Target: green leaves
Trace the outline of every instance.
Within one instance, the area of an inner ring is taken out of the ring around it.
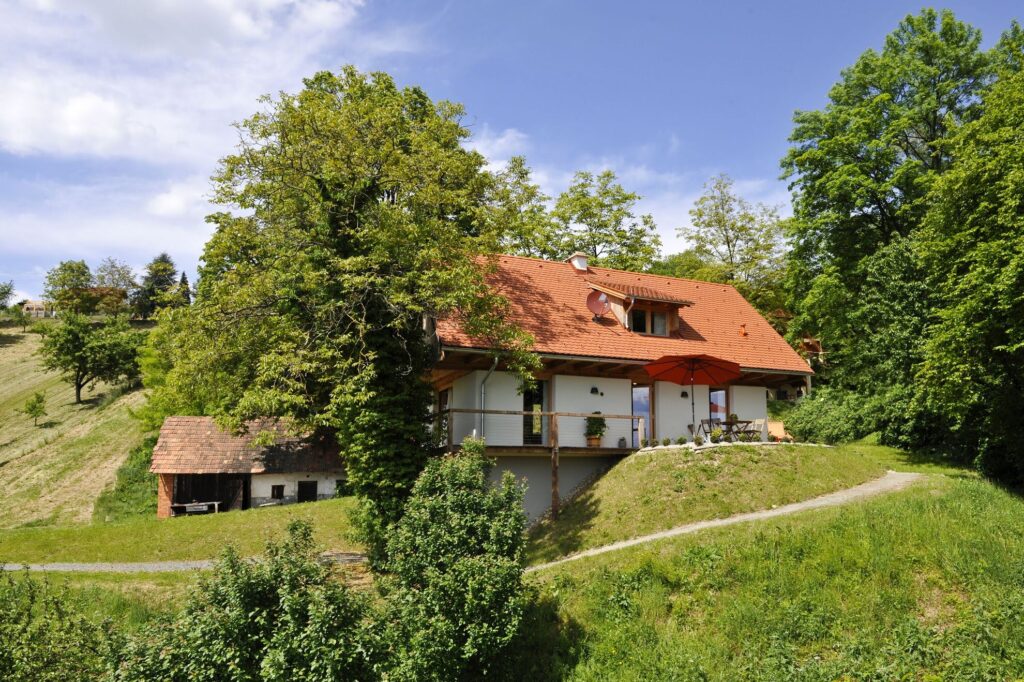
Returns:
[[[60,372],[75,388],[77,402],[81,402],[81,390],[100,380],[110,383],[133,380],[139,376],[138,352],[143,340],[143,333],[132,329],[125,317],[111,318],[104,322],[93,324],[86,316],[70,313],[63,316],[61,324],[48,331],[43,339],[40,351],[45,369]]]

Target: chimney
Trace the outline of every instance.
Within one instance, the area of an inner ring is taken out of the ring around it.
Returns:
[[[581,252],[576,252],[569,257],[568,261],[574,268],[578,272],[587,272],[588,268],[588,255]]]

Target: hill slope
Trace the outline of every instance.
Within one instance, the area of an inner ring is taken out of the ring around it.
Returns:
[[[564,509],[557,521],[545,520],[532,530],[528,555],[532,564],[548,561],[570,553],[692,522],[723,517],[799,501],[858,484],[882,475],[886,468],[855,445],[833,448],[790,445],[786,446],[734,446],[694,451],[686,449],[657,450],[628,456]]]
[[[28,523],[41,524],[90,521],[97,496],[112,483],[116,470],[142,438],[142,431],[129,410],[141,404],[144,396],[138,391],[123,395],[102,384],[80,405],[75,405],[73,389],[56,374],[44,371],[36,354],[40,343],[39,335],[6,330],[0,332],[0,491],[0,527],[12,527]],[[34,427],[32,419],[18,412],[36,391],[45,391],[48,414]]]

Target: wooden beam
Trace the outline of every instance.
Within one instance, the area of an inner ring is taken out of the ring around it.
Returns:
[[[557,414],[553,414],[550,418],[550,424],[549,431],[551,446],[551,512],[553,520],[558,518],[560,499],[559,488],[559,452],[558,429],[558,419]]]

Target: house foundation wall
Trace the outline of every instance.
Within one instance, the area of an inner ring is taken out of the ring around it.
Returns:
[[[550,459],[546,457],[497,456],[496,465],[490,475],[492,482],[499,483],[505,471],[510,471],[520,483],[525,480],[527,488],[524,496],[523,505],[528,518],[532,523],[550,509],[551,499],[551,466]],[[559,463],[559,498],[565,499],[572,495],[580,485],[586,483],[602,473],[619,461],[621,456],[595,456],[593,457],[562,457]]]

